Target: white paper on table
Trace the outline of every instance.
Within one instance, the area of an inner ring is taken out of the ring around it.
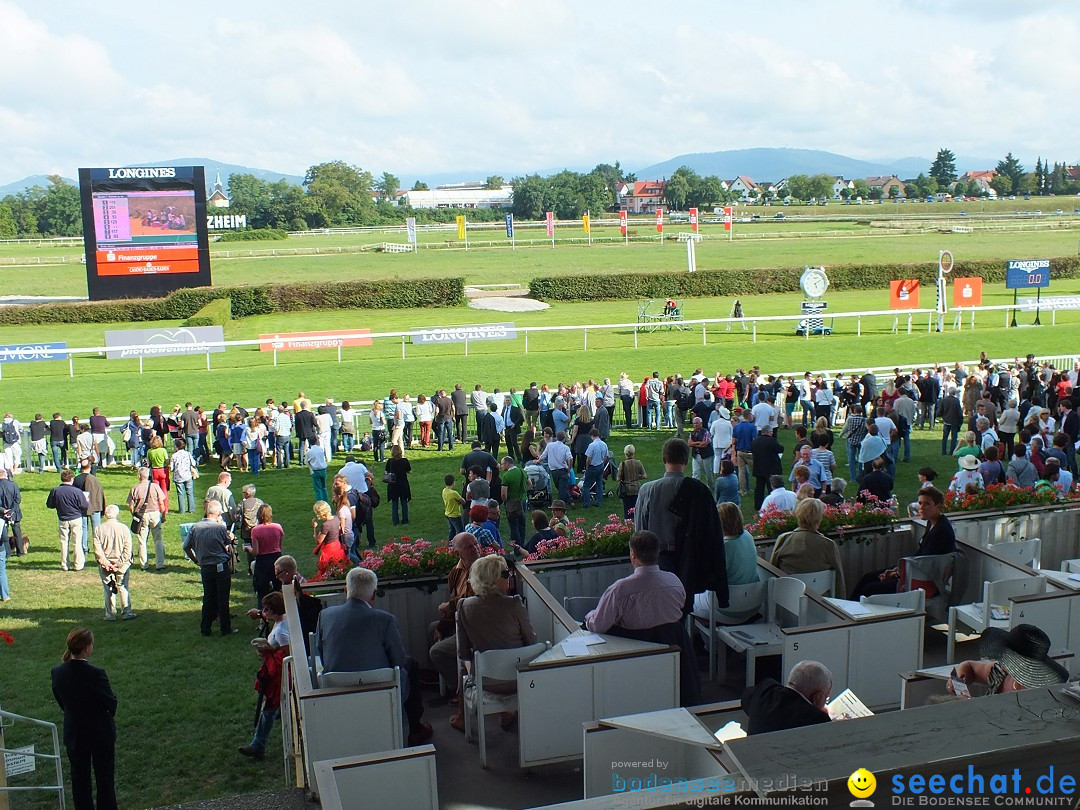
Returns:
[[[575,636],[575,640],[587,645],[592,645],[606,643],[603,637],[594,633]]]
[[[564,654],[568,657],[572,657],[585,656],[589,655],[588,646],[577,637],[569,637],[561,642]]]
[[[744,738],[748,735],[739,722],[735,721],[731,721],[713,734],[717,740],[721,742],[725,742],[729,740]]]
[[[1080,582],[1080,574],[1073,573],[1068,575],[1067,579],[1071,581],[1075,581]]]

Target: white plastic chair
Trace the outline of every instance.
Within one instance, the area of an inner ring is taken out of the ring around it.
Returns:
[[[320,673],[318,677],[318,688],[339,687],[392,683],[401,691],[401,676],[399,667],[389,667],[365,671],[325,671]]]
[[[746,686],[753,686],[756,681],[756,662],[758,657],[781,654],[783,649],[783,635],[780,628],[802,626],[806,621],[807,606],[806,585],[802,581],[791,577],[779,577],[767,581],[768,606],[766,622],[728,628],[721,626],[716,628],[717,638],[737,653],[746,653]]]
[[[584,621],[587,614],[596,607],[599,601],[600,597],[583,596],[564,596],[563,601],[563,607],[572,618],[579,623]]]
[[[979,635],[992,627],[1009,629],[1009,618],[996,619],[992,618],[992,607],[1008,608],[1010,598],[1027,594],[1041,593],[1046,591],[1046,578],[1042,576],[987,582],[983,583],[983,598],[981,602],[973,603],[951,607],[948,614],[947,663],[955,663],[956,625],[961,623]]]
[[[1010,541],[988,545],[988,550],[995,554],[1016,564],[1028,566],[1036,570],[1040,567],[1041,540],[1036,538],[1019,541]]]
[[[464,692],[465,710],[465,729],[466,739],[471,742],[475,735],[475,726],[479,727],[480,767],[487,768],[485,719],[488,714],[517,711],[518,702],[516,692],[507,694],[489,692],[483,688],[484,680],[515,681],[517,674],[517,664],[530,662],[550,646],[546,641],[524,647],[480,652],[475,653],[471,675],[466,675]]]
[[[834,596],[836,572],[830,568],[825,570],[787,575],[793,578],[798,579],[806,584],[807,590],[816,593],[821,596]]]
[[[716,678],[719,650],[717,639],[717,628],[742,624],[742,620],[731,618],[717,608],[714,592],[708,591],[708,615],[692,614],[695,629],[703,636],[709,653],[709,676],[711,680]],[[753,583],[729,587],[729,604],[725,610],[734,613],[753,617],[753,613],[760,612],[766,596],[766,582],[760,581]]]

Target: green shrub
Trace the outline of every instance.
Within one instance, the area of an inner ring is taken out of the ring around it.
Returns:
[[[182,324],[189,327],[219,325],[223,327],[232,319],[231,306],[231,301],[228,297],[210,301]]]
[[[614,273],[602,275],[538,277],[530,282],[530,296],[539,300],[558,301],[608,300],[642,298],[733,296],[797,291],[803,267],[757,269],[700,270],[695,273]],[[891,280],[917,278],[925,285],[936,283],[937,264],[931,263],[832,266],[826,268],[832,290],[880,289]],[[978,276],[991,283],[1005,281],[1006,262],[1002,260],[957,261],[952,276]],[[1059,257],[1051,259],[1051,275],[1054,280],[1080,278],[1080,257]]]
[[[337,309],[381,309],[454,306],[464,302],[464,281],[462,277],[440,278],[415,278],[409,277],[373,281],[315,282],[255,287],[211,287],[182,289],[160,299],[126,299],[110,301],[0,307],[0,325],[64,323],[107,323],[195,319],[216,318],[200,311],[215,301],[226,301],[233,318],[287,311]]]
[[[246,241],[279,240],[284,240],[288,238],[288,234],[285,230],[270,228],[257,228],[232,231],[222,232],[216,241],[223,242]]]

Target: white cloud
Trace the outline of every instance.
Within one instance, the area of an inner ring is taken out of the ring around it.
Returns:
[[[1011,149],[1026,162],[1038,154],[1068,161],[1080,115],[1072,101],[1080,68],[1080,24],[1068,0],[1023,4],[992,0],[977,5],[914,0],[885,4],[838,0],[731,5],[697,0],[665,5],[640,0],[588,6],[559,0],[533,5],[507,0],[462,4],[425,0],[372,7],[340,0],[298,6],[238,0],[209,11],[197,3],[171,9],[123,0],[96,7],[0,0],[0,183],[57,168],[70,176],[76,167],[198,155],[300,174],[312,163],[339,158],[374,171],[408,175],[450,171],[526,171],[618,160],[631,167],[683,153],[761,146],[821,148],[870,159],[932,154],[942,145],[962,154],[998,156]]]

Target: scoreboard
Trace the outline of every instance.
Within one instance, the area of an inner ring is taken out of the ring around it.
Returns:
[[[89,299],[93,300],[161,296],[181,287],[207,286],[211,284],[206,215],[206,194],[203,167],[123,168],[79,169]]]

